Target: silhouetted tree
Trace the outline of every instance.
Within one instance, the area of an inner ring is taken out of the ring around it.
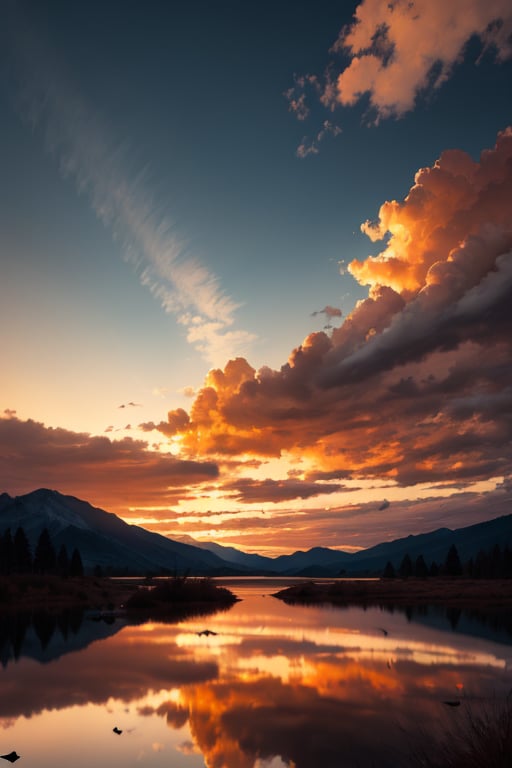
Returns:
[[[444,570],[447,575],[452,576],[458,576],[462,575],[462,567],[459,556],[456,546],[452,544],[447,554],[444,566]]]
[[[434,561],[432,561],[429,571],[429,576],[435,578],[439,576],[439,568],[438,564]]]
[[[505,578],[512,578],[512,551],[507,545],[504,549],[503,554],[503,574]]]
[[[481,578],[488,578],[490,573],[490,564],[488,555],[481,549],[478,553],[474,562],[474,577],[478,579]]]
[[[491,569],[491,578],[501,578],[503,573],[503,558],[501,548],[497,543],[492,550],[490,559]]]
[[[19,573],[29,573],[32,569],[32,556],[28,539],[22,526],[17,528],[14,538],[14,550],[15,570]]]
[[[383,578],[395,578],[396,575],[394,567],[390,561],[387,561],[386,565],[382,574]]]
[[[34,555],[34,572],[43,574],[56,572],[57,558],[55,550],[50,538],[47,528],[44,528],[39,536]]]
[[[56,616],[43,611],[34,613],[32,620],[34,630],[40,642],[41,648],[44,651],[48,645],[55,631],[57,624]]]
[[[413,568],[412,561],[409,554],[405,554],[399,567],[399,576],[402,578],[409,578],[413,573]]]
[[[12,574],[14,567],[14,546],[10,529],[8,527],[0,539],[0,571],[4,574]]]
[[[65,578],[69,575],[70,569],[70,562],[68,553],[65,545],[61,544],[57,558],[57,568],[59,575]]]
[[[421,578],[427,578],[429,574],[428,568],[422,554],[420,554],[417,558],[415,562],[414,573],[415,576]]]
[[[446,616],[450,623],[452,629],[455,630],[459,622],[461,615],[461,609],[457,607],[446,607]]]
[[[76,547],[72,552],[70,567],[70,575],[74,577],[82,577],[84,574],[84,570],[81,556],[79,551]]]

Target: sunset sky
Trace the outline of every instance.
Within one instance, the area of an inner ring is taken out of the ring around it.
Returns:
[[[510,513],[512,394],[512,8],[509,0],[339,0],[190,1],[122,0],[4,0],[1,5],[0,319],[2,330],[2,371],[0,391],[0,490],[16,496],[42,486],[75,495],[133,522],[172,537],[190,536],[272,555],[320,545],[350,550],[442,526],[459,527]]]

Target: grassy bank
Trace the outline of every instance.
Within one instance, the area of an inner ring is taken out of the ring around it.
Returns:
[[[133,583],[127,583],[106,578],[87,577],[65,578],[53,575],[43,575],[28,574],[0,577],[0,614],[10,613],[40,611],[55,613],[71,608],[103,610],[117,610],[124,604],[136,587]]]
[[[63,578],[52,575],[18,575],[0,578],[0,615],[19,613],[45,612],[55,614],[73,608],[98,611],[111,611],[131,614],[139,616],[171,614],[178,607],[181,613],[190,606],[199,607],[230,606],[236,599],[229,590],[216,586],[211,579],[176,577],[144,583],[144,580],[118,579],[93,577]]]
[[[350,605],[372,606],[443,605],[448,607],[467,608],[484,608],[496,611],[512,609],[512,580],[475,580],[454,578],[418,579],[403,579],[349,580],[331,582],[305,582],[283,589],[274,596],[288,603]]]

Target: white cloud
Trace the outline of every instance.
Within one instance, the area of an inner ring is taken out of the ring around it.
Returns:
[[[134,174],[130,172],[127,148],[116,144],[105,127],[80,96],[76,88],[64,77],[63,68],[52,63],[52,56],[39,38],[33,35],[14,9],[10,19],[12,23],[12,53],[20,79],[19,100],[23,117],[35,126],[44,130],[47,149],[57,159],[62,174],[73,179],[79,192],[87,195],[95,213],[122,245],[124,256],[137,270],[140,280],[160,302],[165,311],[177,315],[189,331],[187,337],[210,363],[218,363],[217,355],[222,347],[224,357],[235,354],[241,346],[245,349],[256,338],[248,332],[227,330],[233,325],[235,313],[240,305],[223,291],[219,278],[189,252],[187,243],[177,232],[171,221],[160,215],[144,173]],[[198,317],[207,330],[202,334],[197,333],[198,322],[189,327],[186,319],[190,317]]]

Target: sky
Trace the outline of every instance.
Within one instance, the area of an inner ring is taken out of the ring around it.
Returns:
[[[82,498],[131,522],[172,537],[216,542],[271,556],[319,545],[352,551],[413,533],[471,524],[511,512],[512,108],[512,10],[508,0],[401,0],[216,2],[1,0],[0,93],[0,215],[2,370],[0,393],[0,490],[16,496],[44,486]]]

